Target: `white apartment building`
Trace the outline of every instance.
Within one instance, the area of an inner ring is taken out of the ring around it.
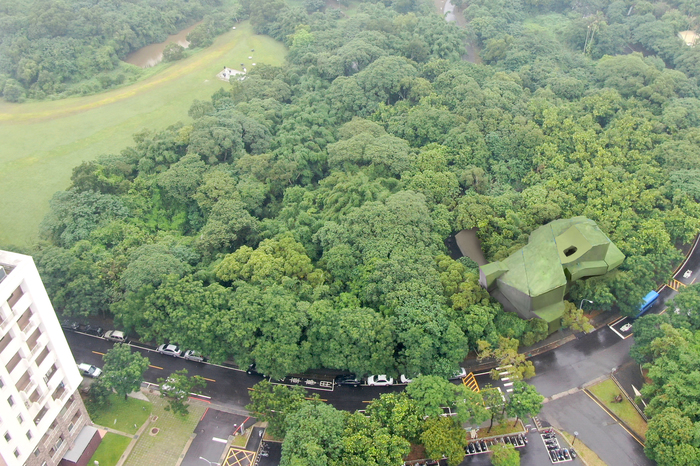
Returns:
[[[0,466],[52,466],[60,464],[64,455],[74,444],[77,436],[90,420],[77,390],[82,379],[33,260],[30,256],[0,250]]]

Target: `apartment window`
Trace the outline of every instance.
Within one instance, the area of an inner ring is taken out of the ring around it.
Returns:
[[[4,387],[4,383],[0,377],[0,389]]]
[[[38,414],[35,416],[34,421],[35,425],[38,425],[48,410],[48,407],[44,406],[45,407],[42,407]]]
[[[22,424],[24,420],[21,414],[20,414],[17,416],[17,420],[19,424]]]
[[[9,432],[5,432],[4,437],[6,441],[6,442],[10,442],[12,437],[11,436]]]
[[[47,383],[57,370],[57,368],[55,364],[53,364],[44,377],[44,381]]]
[[[54,448],[54,449],[58,451],[64,442],[64,438],[62,434],[57,440],[55,445]]]
[[[13,397],[10,395],[7,400],[7,401],[10,406],[14,406],[15,403]]]
[[[13,453],[16,458],[18,458],[20,455],[20,453],[18,449],[16,448]]]
[[[34,451],[33,453],[35,457],[38,457],[40,454],[40,449],[37,447]],[[44,464],[46,464],[45,462]]]
[[[30,430],[29,429],[26,433],[26,436],[28,440],[30,440],[34,437],[33,436]]]

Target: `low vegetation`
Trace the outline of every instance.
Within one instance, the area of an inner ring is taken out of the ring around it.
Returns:
[[[108,431],[103,438],[98,448],[90,459],[87,464],[91,465],[98,464],[101,466],[116,466],[119,460],[133,438],[109,432]]]
[[[635,432],[643,438],[645,437],[647,429],[647,423],[641,416],[629,400],[625,398],[615,383],[609,379],[588,388],[606,407],[621,419]]]
[[[117,394],[113,394],[110,397],[110,405],[101,411],[91,412],[91,420],[97,425],[111,428],[129,434],[135,434],[148,418],[151,413],[152,407],[151,403],[138,399],[130,397],[125,400]]]

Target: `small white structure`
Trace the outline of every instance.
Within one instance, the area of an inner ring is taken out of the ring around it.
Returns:
[[[229,67],[224,67],[222,71],[216,75],[221,80],[229,82],[231,77],[239,75],[241,76],[237,79],[241,79],[246,74],[244,73],[246,72],[233,69],[227,68]]]
[[[687,31],[682,31],[678,33],[678,37],[682,39],[688,46],[693,47],[696,43],[699,37],[698,34],[693,31],[689,30],[685,30]]]

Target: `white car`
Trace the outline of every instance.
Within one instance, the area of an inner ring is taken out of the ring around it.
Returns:
[[[401,374],[399,380],[401,384],[407,384],[411,382],[412,382],[413,379],[412,378],[408,378],[405,374]]]
[[[174,357],[178,357],[180,356],[182,351],[181,350],[177,345],[171,344],[163,344],[158,347],[157,350],[160,354],[173,356]]]
[[[620,329],[622,332],[626,332],[630,330],[631,330],[632,326],[631,322],[626,324],[620,327]]]
[[[197,362],[204,362],[205,358],[199,352],[192,350],[188,350],[184,353],[183,357],[184,359]]]
[[[689,269],[685,271],[683,275],[684,278],[688,278],[692,275],[693,271]]]
[[[102,370],[96,366],[85,363],[77,364],[77,366],[82,375],[93,378],[96,378],[100,376],[102,372]]]
[[[107,331],[104,335],[103,338],[107,340],[122,343],[128,343],[128,340],[125,334],[121,331],[113,330],[109,330],[111,331]]]
[[[458,372],[455,372],[450,379],[450,380],[459,379],[466,377],[467,373],[465,368],[461,367],[460,367]]]
[[[367,383],[368,386],[389,386],[394,384],[394,379],[385,375],[368,376]]]

